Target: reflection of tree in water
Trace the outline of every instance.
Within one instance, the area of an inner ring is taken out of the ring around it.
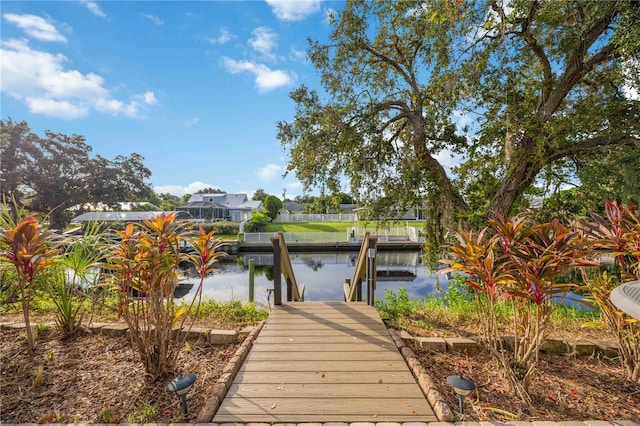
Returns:
[[[323,262],[320,260],[315,259],[311,258],[302,258],[302,261],[309,267],[314,271],[318,271],[320,269],[324,266]]]
[[[254,274],[255,276],[259,276],[264,275],[267,279],[268,281],[272,281],[274,280],[273,275],[273,266],[268,265],[264,265],[262,266],[254,266]]]

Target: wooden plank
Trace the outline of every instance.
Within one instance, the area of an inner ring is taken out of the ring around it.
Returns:
[[[367,398],[373,395],[386,398],[399,398],[420,399],[424,397],[419,389],[413,383],[386,383],[382,382],[378,383],[339,384],[331,383],[307,384],[292,384],[284,382],[275,386],[271,383],[267,384],[233,384],[229,390],[233,397],[252,398],[268,397],[273,398],[298,398],[302,395],[306,398]]]
[[[313,371],[332,372],[363,371],[372,371],[376,372],[389,371],[408,371],[404,360],[392,361],[373,361],[363,362],[341,361],[330,360],[328,361],[319,360],[305,361],[299,361],[287,360],[285,363],[280,360],[276,361],[270,361],[254,360],[250,363],[246,363],[240,368],[247,372],[253,371],[257,372],[274,371]]]
[[[419,416],[401,416],[385,415],[383,419],[377,415],[355,415],[337,414],[326,413],[313,416],[314,421],[320,423],[334,422],[347,423],[363,422],[372,423],[384,421],[397,423],[410,422],[437,422],[438,420],[435,415]],[[238,422],[247,423],[304,423],[309,422],[310,417],[305,414],[294,414],[290,415],[265,413],[258,415],[242,415],[241,419],[236,415],[218,415],[213,419],[217,423],[234,423]]]
[[[302,351],[309,352],[317,352],[326,351],[329,349],[325,343],[314,343],[304,344],[294,340],[293,342],[279,343],[260,343],[256,342],[252,347],[251,352],[256,351],[263,351],[272,352],[276,351],[285,353]],[[381,345],[360,341],[359,344],[355,345],[348,343],[335,343],[331,345],[330,351],[335,351],[339,352],[343,351],[358,352],[368,352],[380,350],[393,350],[394,348],[393,343]]]
[[[401,355],[396,351],[384,351],[349,352],[341,351],[291,351],[286,359],[291,360],[304,361],[315,360],[339,360],[355,362],[375,360],[396,361],[403,360]],[[281,351],[251,351],[247,357],[245,362],[249,362],[252,360],[281,360],[282,356]]]
[[[256,346],[262,343],[281,344],[291,343],[295,342],[304,344],[307,343],[317,343],[319,342],[328,346],[335,344],[357,344],[362,342],[381,345],[387,345],[389,344],[388,340],[379,336],[365,336],[359,337],[343,335],[313,336],[298,336],[294,337],[286,336],[266,336],[259,335],[256,341]]]
[[[287,326],[270,325],[269,327],[264,327],[259,335],[275,335],[279,334],[300,335],[308,335],[311,329],[315,336],[319,336],[335,334],[352,335],[374,335],[379,336],[387,331],[382,326],[374,328],[370,327],[360,327],[356,329],[348,327],[337,327],[320,324],[316,324],[314,327],[302,328],[294,328]]]
[[[326,383],[341,383],[346,384],[355,383],[376,383],[381,380],[385,383],[394,383],[398,384],[403,383],[416,384],[414,378],[409,374],[400,374],[394,371],[390,371],[376,372],[375,377],[370,377],[359,372],[342,372],[339,374],[331,374],[322,376],[321,372],[288,372],[284,371],[270,372],[260,372],[260,374],[255,374],[255,372],[246,372],[242,370],[237,374],[233,384],[239,384],[246,383],[250,384],[263,383],[261,384],[270,383],[276,386],[283,383],[288,384],[296,383],[303,384]]]
[[[216,416],[233,415],[242,423],[244,415],[254,415],[265,414],[278,415],[303,414],[308,415],[312,413],[322,414],[329,413],[333,415],[364,415],[381,417],[386,416],[403,416],[412,417],[427,416],[431,414],[431,409],[425,398],[406,398],[402,397],[382,399],[378,398],[298,398],[292,399],[274,397],[259,398],[237,398],[225,399]],[[214,417],[214,422],[220,421]]]

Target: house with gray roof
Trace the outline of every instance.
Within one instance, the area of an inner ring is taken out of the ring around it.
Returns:
[[[262,202],[258,200],[250,200],[246,194],[242,193],[236,194],[215,193],[211,194],[196,194],[192,195],[186,204],[176,207],[176,211],[185,211],[191,214],[194,219],[202,219],[214,221],[225,220],[240,222],[250,219],[253,211],[262,208]]]

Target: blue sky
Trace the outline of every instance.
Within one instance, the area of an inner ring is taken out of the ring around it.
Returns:
[[[327,15],[342,8],[342,2],[319,1],[82,1],[2,1],[0,70],[1,76],[1,116],[16,121],[26,120],[36,134],[43,135],[45,130],[63,133],[84,135],[94,153],[111,159],[118,155],[141,154],[152,173],[150,181],[157,191],[180,195],[210,186],[230,192],[252,192],[259,188],[276,195],[291,198],[302,194],[302,187],[293,175],[282,178],[287,162],[287,155],[276,138],[276,122],[293,118],[295,106],[288,93],[300,84],[319,89],[319,74],[306,59],[307,37],[326,41],[330,32]]]

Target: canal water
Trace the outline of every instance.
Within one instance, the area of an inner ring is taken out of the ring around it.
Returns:
[[[219,262],[216,266],[217,270],[205,279],[203,287],[203,297],[219,301],[239,300],[245,302],[249,300],[249,259],[253,259],[255,267],[254,292],[256,304],[267,306],[269,299],[268,289],[273,289],[274,285],[272,274],[273,255],[269,253],[246,253],[239,256]],[[326,252],[322,253],[290,253],[293,269],[298,284],[305,284],[305,301],[343,301],[343,284],[346,278],[353,278],[358,252]],[[412,299],[420,299],[430,295],[439,295],[441,290],[446,290],[447,276],[434,274],[421,262],[420,252],[377,252],[377,285],[375,293],[375,299],[384,299],[386,289],[397,292],[400,287],[404,288]],[[191,300],[195,292],[198,279],[188,275],[181,285],[185,300]],[[283,279],[282,292],[284,300],[286,297],[286,286]],[[269,302],[274,303],[272,294]],[[366,285],[362,293],[366,295]]]

